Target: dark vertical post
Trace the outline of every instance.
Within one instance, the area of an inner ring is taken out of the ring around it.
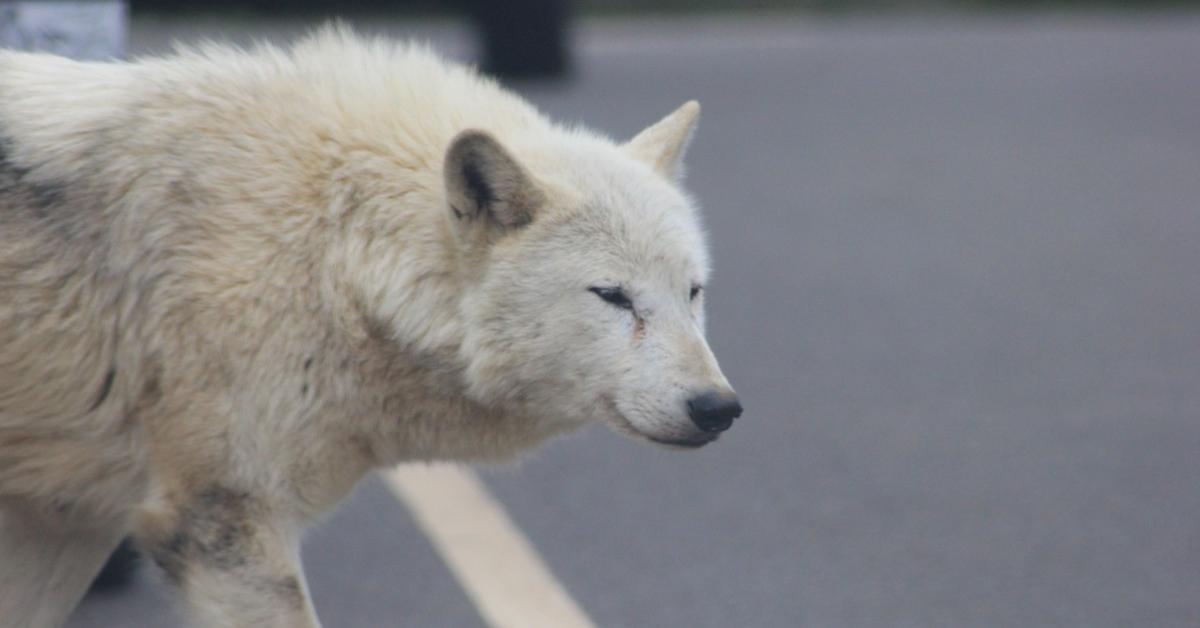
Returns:
[[[486,72],[506,78],[552,78],[564,76],[570,70],[570,55],[568,37],[569,3],[565,0],[511,0],[502,2],[493,0],[468,0],[467,4],[482,37],[483,68]]]

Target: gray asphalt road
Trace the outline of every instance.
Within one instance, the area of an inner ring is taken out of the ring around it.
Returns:
[[[698,97],[706,108],[690,161],[690,185],[707,210],[718,268],[710,293],[710,339],[749,411],[720,443],[692,455],[659,451],[595,429],[552,445],[520,466],[488,473],[487,482],[598,625],[636,627],[727,626],[1197,626],[1200,610],[1200,14],[1151,17],[1057,17],[992,20],[614,24],[581,28],[580,77],[563,86],[523,85],[527,94],[554,115],[628,135],[687,98]],[[309,540],[306,556],[318,608],[329,626],[478,626],[482,623],[399,504],[372,482]],[[71,627],[171,625],[161,588],[145,579],[128,595],[88,601]],[[463,54],[466,39],[451,30],[444,40]]]

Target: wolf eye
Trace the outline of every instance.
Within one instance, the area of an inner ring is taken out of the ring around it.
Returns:
[[[698,284],[693,284],[691,288],[690,293],[689,300],[693,301],[698,297],[703,288],[703,287]]]
[[[632,310],[632,304],[630,300],[621,288],[617,287],[591,287],[589,290],[610,304],[621,309]]]

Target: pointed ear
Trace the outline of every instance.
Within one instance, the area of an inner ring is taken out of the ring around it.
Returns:
[[[678,180],[682,173],[682,159],[696,126],[700,110],[699,102],[693,100],[686,103],[658,122],[640,132],[624,146],[625,151],[635,158],[646,163],[663,176],[673,181]]]
[[[466,130],[454,138],[446,154],[444,165],[444,179],[448,202],[458,221],[484,222],[503,229],[519,228],[532,221],[537,211],[544,201],[544,196],[522,166],[488,133],[478,130]]]

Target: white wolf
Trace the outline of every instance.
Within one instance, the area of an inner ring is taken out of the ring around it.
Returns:
[[[116,541],[131,533],[187,596],[198,623],[208,626],[316,626],[299,563],[297,538],[303,524],[334,505],[370,469],[415,460],[495,461],[593,420],[654,442],[693,448],[714,440],[742,410],[704,339],[703,292],[709,261],[695,208],[678,186],[680,161],[699,112],[691,102],[626,143],[552,124],[523,100],[470,71],[408,46],[365,40],[331,27],[285,50],[264,45],[250,52],[215,45],[132,63],[82,63],[47,55],[0,52],[0,625],[30,627],[60,625]]]

